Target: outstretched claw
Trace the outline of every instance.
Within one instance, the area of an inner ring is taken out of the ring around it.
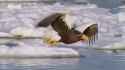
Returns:
[[[51,46],[57,46],[59,43],[60,42],[51,38],[45,38],[44,37],[43,42],[49,44]]]

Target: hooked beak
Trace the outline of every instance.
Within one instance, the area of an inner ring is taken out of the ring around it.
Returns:
[[[80,38],[80,40],[88,41],[89,40],[88,36],[87,36],[83,34]]]

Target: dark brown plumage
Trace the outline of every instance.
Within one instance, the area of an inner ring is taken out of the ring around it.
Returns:
[[[78,31],[74,29],[76,28],[69,28],[66,22],[62,19],[65,19],[61,17],[65,17],[66,14],[62,13],[55,13],[51,15],[39,22],[37,26],[35,27],[46,27],[50,25],[51,25],[56,32],[58,32],[58,33],[61,37],[60,41],[64,43],[69,44],[82,40],[84,41],[89,40],[87,41],[91,42],[95,41],[96,34],[98,33],[98,25],[97,24],[93,24],[86,28],[83,33],[82,33]]]

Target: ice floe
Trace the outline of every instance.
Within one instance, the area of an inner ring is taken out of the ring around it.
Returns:
[[[68,57],[79,57],[79,53],[76,51],[70,48],[61,48],[55,47],[51,48],[47,47],[43,46],[45,47],[40,46],[42,47],[38,46],[34,46],[24,45],[13,47],[11,48],[4,45],[3,44],[0,48],[0,57],[13,58],[53,58],[51,57],[55,58]]]

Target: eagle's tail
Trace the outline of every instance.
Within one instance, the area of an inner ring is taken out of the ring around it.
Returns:
[[[89,45],[94,43],[97,38],[98,40],[98,24],[93,24],[89,26],[88,26],[83,33],[83,34],[87,36],[89,41]]]

